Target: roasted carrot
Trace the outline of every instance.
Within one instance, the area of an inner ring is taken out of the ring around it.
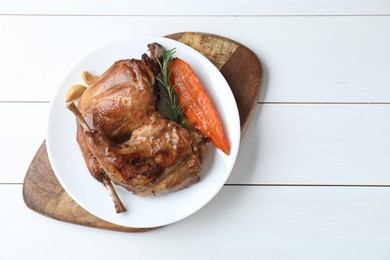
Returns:
[[[222,123],[218,114],[208,94],[198,78],[188,63],[178,58],[174,58],[168,64],[168,69],[170,72],[170,81],[179,97],[179,104],[183,104],[184,109],[184,113],[197,129],[198,129],[206,136],[207,136],[214,145],[228,155],[230,154],[230,145],[224,131]]]

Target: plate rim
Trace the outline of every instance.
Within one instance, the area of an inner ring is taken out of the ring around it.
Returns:
[[[198,57],[199,58],[210,65],[214,68],[214,72],[218,73],[223,80],[227,88],[225,89],[233,99],[234,102],[235,112],[234,118],[237,123],[236,130],[238,129],[238,133],[236,141],[237,145],[236,149],[232,149],[230,156],[232,156],[233,159],[229,166],[226,174],[221,186],[214,191],[200,206],[196,208],[186,215],[168,223],[153,225],[127,225],[121,222],[119,223],[97,216],[107,221],[116,224],[129,227],[146,228],[151,228],[171,224],[186,218],[198,211],[210,202],[216,195],[219,192],[230,175],[232,171],[236,161],[240,143],[240,121],[237,104],[228,83],[219,70],[203,55],[195,49],[178,41],[164,37],[148,36],[143,36],[141,37],[128,37],[105,44],[91,51],[78,60],[73,67],[68,70],[60,84],[59,83],[56,90],[51,100],[47,130],[46,136],[48,157],[51,164],[52,164],[53,170],[60,183],[72,199],[90,213],[96,216],[96,215],[81,203],[78,198],[75,197],[71,189],[66,185],[65,186],[61,175],[58,174],[56,169],[57,165],[53,161],[52,140],[49,138],[51,125],[50,120],[57,102],[58,96],[61,91],[66,80],[71,75],[73,70],[87,59],[97,53],[101,51],[117,44],[120,45],[130,41],[139,40],[148,41],[152,39],[158,42],[169,42],[172,44],[182,45],[182,47],[191,49],[192,52],[197,53]],[[211,153],[207,150],[206,156],[207,158],[207,153]],[[126,58],[133,58],[131,57],[123,57]],[[140,52],[139,58],[142,54]],[[94,181],[92,178],[90,182]]]

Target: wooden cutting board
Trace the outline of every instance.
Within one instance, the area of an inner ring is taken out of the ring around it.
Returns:
[[[185,32],[165,36],[188,45],[197,50],[210,60],[221,72],[229,84],[231,88],[237,103],[239,111],[241,123],[241,136],[246,130],[251,118],[260,91],[263,73],[259,59],[251,50],[237,42],[220,36],[205,33],[191,32]],[[96,217],[85,210],[74,201],[65,191],[58,181],[52,169],[48,158],[45,141],[44,141],[37,152],[28,169],[23,184],[23,197],[26,205],[34,211],[43,215],[62,221],[92,227],[118,231],[131,232],[138,232],[150,230],[143,228],[134,228],[121,226],[107,222]]]

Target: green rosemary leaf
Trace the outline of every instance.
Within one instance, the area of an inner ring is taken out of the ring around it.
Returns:
[[[179,95],[175,92],[176,84],[172,86],[170,83],[170,77],[171,71],[168,71],[168,65],[169,61],[173,58],[174,53],[176,52],[175,48],[167,51],[164,50],[163,54],[162,61],[158,60],[157,61],[161,71],[159,75],[156,78],[166,91],[168,93],[164,97],[170,115],[170,119],[186,128],[187,124],[184,121],[184,114],[183,109],[184,111],[185,104],[179,104]]]

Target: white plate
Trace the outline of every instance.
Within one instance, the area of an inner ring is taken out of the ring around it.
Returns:
[[[189,47],[176,41],[159,37],[143,37],[130,39],[108,45],[93,52],[84,58],[68,73],[53,99],[51,103],[47,136],[47,146],[50,162],[59,181],[69,195],[81,206],[94,215],[109,222],[124,226],[144,228],[161,226],[173,223],[191,215],[209,202],[222,187],[229,176],[235,162],[239,147],[240,137],[240,124],[237,106],[231,91],[225,79],[213,64],[201,54]],[[167,49],[177,48],[176,55],[189,63],[197,74],[207,90],[220,116],[231,145],[231,152],[229,156],[209,144],[202,168],[202,176],[199,182],[183,190],[158,197],[148,198],[143,198],[136,196],[119,186],[115,186],[119,196],[127,209],[126,213],[117,214],[114,209],[113,203],[104,186],[92,178],[87,169],[78,144],[76,140],[76,123],[74,115],[66,109],[64,98],[68,87],[77,83],[81,83],[80,76],[82,71],[87,70],[94,74],[100,75],[113,64],[115,60],[130,58],[140,58],[143,53],[147,52],[147,43],[158,42]]]

